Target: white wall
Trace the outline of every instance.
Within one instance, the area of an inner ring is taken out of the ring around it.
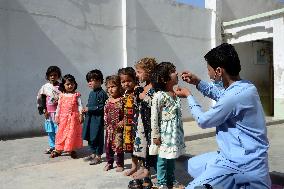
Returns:
[[[0,80],[1,87],[0,92],[0,137],[23,136],[43,132],[43,117],[39,116],[36,107],[36,94],[41,85],[45,83],[45,73],[48,66],[57,65],[62,68],[63,74],[72,73],[76,78],[85,104],[89,90],[86,85],[85,75],[89,70],[97,68],[102,70],[105,76],[116,73],[118,69],[127,65],[132,66],[139,59],[146,56],[156,57],[160,61],[170,61],[177,65],[177,71],[190,70],[203,78],[208,79],[205,62],[203,56],[211,47],[211,16],[212,10],[200,9],[176,3],[172,0],[127,0],[125,12],[122,12],[122,0],[94,0],[78,1],[62,0],[58,1],[52,0],[0,0],[0,55],[1,59]],[[206,108],[211,102],[198,94],[197,97]],[[188,106],[184,106],[184,118],[189,118]],[[192,87],[194,94],[197,91]],[[122,17],[126,13],[126,18]]]
[[[283,19],[284,21],[284,16],[282,15],[283,16],[279,18],[274,21],[273,32],[273,50],[274,70],[274,109],[275,117],[278,118],[284,119],[284,67],[284,50],[283,52],[284,46],[284,24]]]
[[[45,73],[48,66],[53,65],[57,65],[62,69],[63,74],[72,73],[76,78],[85,103],[89,91],[86,85],[85,75],[89,70],[97,68],[102,70],[105,75],[111,74],[117,71],[122,65],[122,41],[121,6],[120,1],[115,0],[77,1],[62,0],[58,1],[54,0],[0,0],[0,39],[1,57],[0,80],[1,84],[0,93],[0,137],[15,135],[31,135],[43,131],[43,118],[38,115],[36,107],[36,94],[41,85],[45,83]]]
[[[270,11],[277,9],[283,8],[284,7],[284,3],[277,2],[276,0],[218,0],[221,4],[221,17],[222,21],[230,21],[241,18]]]
[[[168,0],[138,0],[136,1],[127,1],[127,43],[128,61],[129,65],[133,65],[136,61],[145,56],[156,57],[158,61],[169,61],[174,63],[177,67],[177,71],[189,70],[199,75],[201,78],[208,79],[206,68],[206,64],[203,57],[211,48],[211,10],[195,8],[190,6],[181,4]],[[212,103],[211,102],[196,92],[194,87],[192,87],[194,93],[205,108]],[[188,110],[187,104],[185,101],[183,109],[184,118],[189,118],[191,117]],[[184,83],[180,82],[181,85],[189,86]]]

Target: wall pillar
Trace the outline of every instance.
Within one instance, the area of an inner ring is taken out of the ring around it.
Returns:
[[[284,18],[282,17],[274,21],[273,34],[274,35],[273,40],[273,51],[274,71],[274,117],[277,119],[283,119],[284,117],[284,50],[283,52],[284,46]]]

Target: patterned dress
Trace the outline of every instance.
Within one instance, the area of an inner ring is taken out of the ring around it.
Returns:
[[[146,93],[144,98],[142,99],[139,98],[139,95],[144,91],[143,87],[138,87],[135,91],[137,112],[136,113],[138,116],[137,122],[137,126],[135,129],[135,133],[134,150],[133,155],[137,156],[138,157],[146,158],[147,156],[147,147],[150,145],[151,141],[151,101],[154,93],[154,89],[149,89]]]
[[[59,123],[59,126],[58,131],[56,135],[56,150],[63,150],[68,152],[73,151],[77,149],[82,147],[82,126],[79,120],[81,105],[80,94],[78,93],[70,94],[69,92],[68,94],[62,93],[64,94],[60,94],[59,99],[58,106],[56,112],[56,117]]]
[[[134,110],[135,107],[134,102],[134,94],[128,94],[123,97],[124,105],[124,129],[123,136],[124,142],[123,144],[124,152],[128,153],[132,153],[133,152],[134,136],[134,128],[135,124],[134,123],[135,119]]]
[[[104,116],[106,131],[106,136],[105,141],[106,149],[107,149],[111,148],[114,152],[118,153],[122,153],[123,151],[123,124],[120,125],[119,122],[123,120],[123,103],[122,98],[118,101],[113,103],[108,100],[107,100],[104,111]]]
[[[167,159],[176,159],[185,152],[184,133],[183,128],[180,99],[177,96],[175,99],[167,94],[166,92],[160,91],[155,93],[152,101],[151,112],[151,126],[152,130],[151,134],[151,138],[161,138],[161,144],[158,153],[159,157]]]

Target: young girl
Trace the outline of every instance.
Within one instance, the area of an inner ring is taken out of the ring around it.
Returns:
[[[130,67],[126,67],[126,68],[119,69],[118,74],[120,78],[121,84],[124,91],[124,95],[123,99],[124,103],[124,127],[123,136],[124,142],[123,144],[124,152],[129,153],[133,153],[134,133],[133,134],[135,124],[134,123],[135,119],[134,114],[134,90],[137,84],[136,74],[134,69]],[[136,157],[132,156],[132,165],[131,169],[125,172],[125,176],[130,176],[137,171],[137,166],[138,160]]]
[[[107,101],[105,105],[104,112],[104,116],[106,131],[105,143],[106,157],[107,163],[103,170],[108,171],[113,168],[114,158],[114,154],[117,153],[117,160],[116,162],[117,166],[116,171],[121,173],[124,169],[124,164],[123,141],[123,108],[122,89],[119,76],[115,75],[107,76],[105,83],[108,93],[110,97]]]
[[[176,159],[185,152],[184,135],[182,119],[180,99],[175,95],[173,88],[178,82],[177,72],[175,67],[172,63],[168,62],[162,62],[155,67],[155,72],[152,79],[154,89],[159,92],[155,93],[152,101],[151,112],[151,138],[152,142],[149,151],[153,155],[158,154],[157,167],[157,174],[158,184],[159,188],[173,187],[175,180],[174,172],[175,166],[175,159]],[[157,150],[152,150],[158,146]]]
[[[56,143],[55,150],[52,152],[50,157],[53,158],[58,156],[64,151],[70,154],[73,159],[77,157],[75,150],[82,147],[82,125],[83,117],[81,113],[82,111],[82,105],[80,97],[80,93],[76,92],[77,86],[76,80],[73,75],[67,74],[62,79],[61,86],[63,90],[63,93],[59,95],[59,99],[55,118],[56,122],[59,124],[58,131],[56,137]]]
[[[49,82],[43,85],[39,91],[38,94],[37,99],[39,114],[44,114],[45,118],[45,124],[44,122],[45,131],[46,131],[48,135],[49,147],[45,152],[46,154],[50,154],[55,148],[55,137],[57,129],[57,125],[54,121],[55,113],[57,107],[60,91],[58,90],[59,86],[59,82],[58,81],[61,77],[61,71],[59,67],[55,66],[49,66],[46,72],[46,78]]]
[[[134,176],[134,178],[139,179],[151,176],[150,175],[150,167],[156,168],[156,162],[157,156],[149,156],[148,148],[151,142],[151,102],[154,92],[154,90],[150,81],[150,78],[153,73],[155,68],[157,64],[155,58],[142,58],[135,66],[136,70],[136,74],[140,82],[142,83],[146,82],[144,87],[137,87],[135,90],[136,101],[137,110],[136,114],[138,114],[137,127],[135,131],[135,135],[134,150],[133,155],[136,156],[142,160],[144,165],[145,170],[143,168],[140,175],[138,170]]]

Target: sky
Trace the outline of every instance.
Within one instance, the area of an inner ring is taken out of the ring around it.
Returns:
[[[199,7],[204,8],[205,6],[205,0],[177,0],[175,1],[184,3],[189,4],[195,7]],[[283,3],[284,3],[284,0],[276,0]]]
[[[204,8],[205,6],[205,0],[175,0],[178,2],[183,2],[181,3],[189,4],[195,7],[199,7]]]

